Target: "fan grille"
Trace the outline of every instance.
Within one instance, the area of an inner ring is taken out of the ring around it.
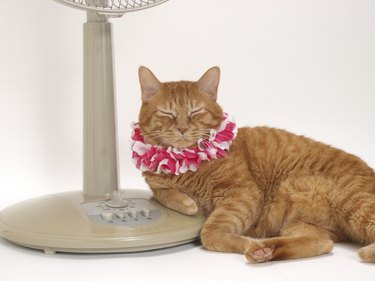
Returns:
[[[100,13],[109,14],[123,13],[128,12],[139,10],[151,7],[162,3],[168,0],[55,0],[57,1],[70,6],[81,9],[91,11],[95,11]]]

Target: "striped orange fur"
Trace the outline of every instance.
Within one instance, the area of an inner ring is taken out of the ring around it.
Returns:
[[[291,259],[315,256],[328,253],[332,250],[333,242],[350,241],[367,245],[359,250],[359,256],[364,261],[375,263],[375,171],[356,156],[311,139],[278,129],[263,127],[247,128],[239,128],[238,134],[231,147],[229,156],[202,164],[196,172],[190,172],[177,176],[173,175],[144,173],[145,180],[153,191],[155,198],[165,205],[187,215],[193,215],[199,212],[208,217],[201,231],[201,241],[207,250],[243,253],[250,262],[258,263],[267,261]],[[211,68],[196,82],[185,81],[162,83],[145,67],[141,67],[139,71],[143,102],[139,118],[141,130],[147,142],[166,146],[187,147],[194,145],[199,138],[208,134],[209,130],[219,126],[223,112],[216,100],[220,72],[218,67]],[[191,112],[199,108],[204,109],[192,117]],[[182,135],[180,127],[187,128]]]

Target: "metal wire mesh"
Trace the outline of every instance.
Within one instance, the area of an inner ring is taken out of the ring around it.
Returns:
[[[167,1],[168,0],[55,0],[57,1],[70,6],[81,9],[94,11],[102,13],[123,13],[143,9],[157,5]]]

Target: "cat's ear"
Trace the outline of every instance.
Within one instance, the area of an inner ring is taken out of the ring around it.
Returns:
[[[207,94],[212,100],[216,101],[217,97],[218,86],[220,81],[220,68],[216,66],[215,66],[206,71],[198,81],[198,84],[199,90]]]
[[[138,71],[139,77],[140,87],[141,85],[142,101],[145,103],[149,102],[152,97],[159,91],[161,83],[160,82],[156,77],[147,67],[141,66],[140,66]]]

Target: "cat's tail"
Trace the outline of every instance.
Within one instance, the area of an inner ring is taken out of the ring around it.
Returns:
[[[359,255],[362,260],[366,262],[375,263],[375,243],[374,243],[364,247],[360,248],[358,252]]]

